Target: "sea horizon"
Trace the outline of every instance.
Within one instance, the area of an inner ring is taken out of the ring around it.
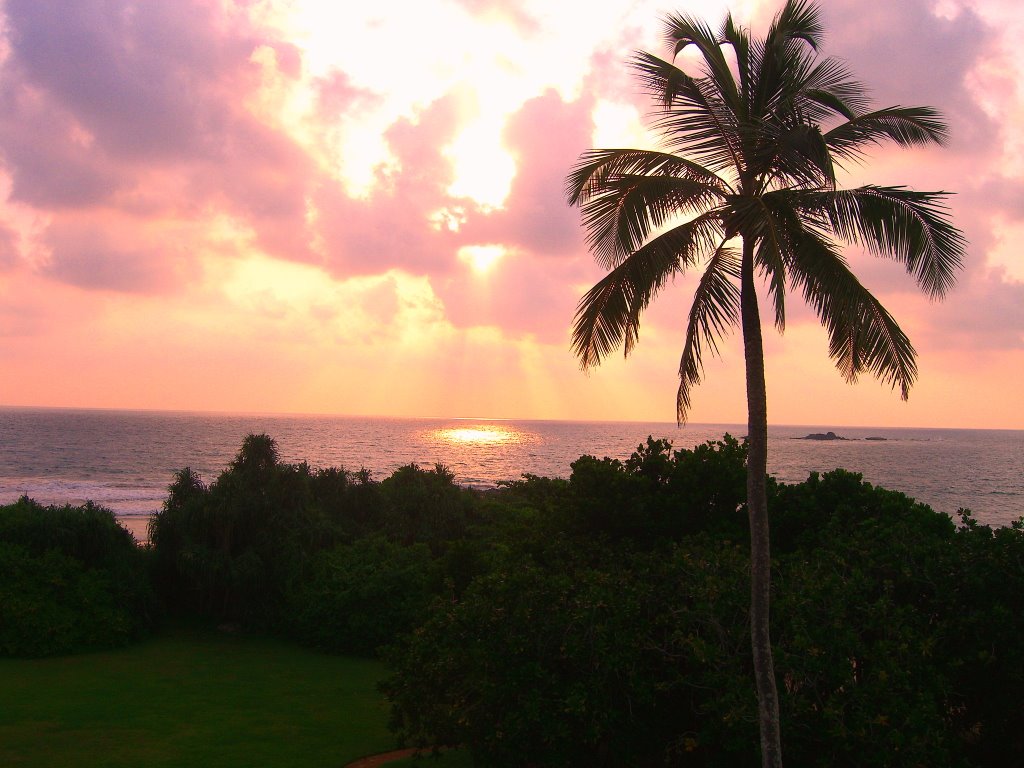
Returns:
[[[80,412],[226,417],[276,418],[323,418],[389,420],[440,420],[590,424],[662,424],[679,428],[715,426],[747,426],[743,421],[688,421],[679,426],[674,419],[610,419],[582,419],[539,417],[465,415],[430,415],[358,414],[335,412],[223,410],[209,409],[85,406],[0,404],[0,410]],[[769,422],[769,428],[835,428],[861,430],[880,429],[911,430],[950,430],[973,431],[1024,432],[1024,427],[958,426],[860,424],[837,422]]]
[[[676,449],[689,448],[730,435],[742,440],[747,425],[735,423],[691,423],[679,428],[674,421],[589,421],[455,417],[421,417],[221,413],[140,409],[0,406],[0,503],[11,503],[24,494],[43,504],[77,504],[89,500],[109,508],[140,538],[147,520],[161,508],[175,473],[187,466],[212,483],[235,456],[246,433],[266,433],[276,440],[282,461],[319,468],[366,469],[379,481],[408,463],[428,468],[440,463],[451,469],[459,485],[486,489],[527,474],[568,478],[572,465],[582,454],[624,460],[650,437],[668,440]],[[873,484],[904,493],[954,518],[960,507],[970,508],[981,523],[1004,526],[1024,514],[1024,430],[769,424],[769,474],[784,483],[804,482],[811,472],[824,473],[840,467],[859,474]],[[829,431],[849,439],[826,441],[794,439]]]

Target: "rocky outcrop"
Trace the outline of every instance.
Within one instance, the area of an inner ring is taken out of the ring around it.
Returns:
[[[830,431],[825,433],[811,433],[802,438],[793,438],[796,439],[824,441],[843,440],[847,440],[847,438],[836,435],[836,433]]]

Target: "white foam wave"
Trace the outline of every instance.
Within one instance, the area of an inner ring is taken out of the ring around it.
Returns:
[[[147,486],[131,486],[120,483],[112,483],[95,480],[48,477],[18,477],[14,478],[0,478],[0,504],[12,503],[22,496],[27,496],[41,504],[47,505],[82,504],[88,501],[111,510],[118,516],[149,516],[159,511],[167,494],[166,488]]]

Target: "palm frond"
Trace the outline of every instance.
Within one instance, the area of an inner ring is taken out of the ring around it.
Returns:
[[[900,187],[868,186],[849,190],[823,191],[789,190],[775,194],[786,198],[789,205],[827,224],[828,228],[844,241],[864,246],[874,255],[895,259],[903,264],[919,285],[933,299],[941,298],[951,289],[961,266],[966,242],[962,234],[951,222],[946,201],[948,194],[941,192],[919,192]]]
[[[765,179],[775,178],[785,185],[808,186],[834,186],[834,169],[829,149],[821,134],[820,121],[837,113],[850,115],[857,104],[846,104],[849,94],[841,88],[845,72],[841,66],[830,64],[829,60],[817,62],[813,54],[802,47],[774,51],[770,48],[758,48],[755,53],[759,68],[751,96],[751,118],[739,128],[748,172]]]
[[[611,269],[640,247],[651,234],[678,217],[702,213],[722,199],[725,190],[720,180],[701,167],[666,154],[614,151],[601,151],[584,155],[577,169],[569,176],[567,192],[580,206],[589,248],[603,267]]]
[[[751,44],[749,34],[746,30],[736,25],[730,12],[724,20],[721,35],[723,41],[732,47],[736,60],[739,79],[739,91],[741,98],[746,99],[749,92],[749,87],[751,72],[750,56],[751,52]],[[746,117],[749,107],[749,103],[745,103],[742,116]]]
[[[595,366],[625,340],[625,354],[630,353],[638,338],[640,314],[671,277],[697,262],[700,254],[711,250],[722,236],[716,216],[707,215],[679,225],[654,238],[624,260],[584,295],[577,308],[572,330],[572,348],[584,369]]]
[[[818,233],[799,226],[787,233],[792,245],[789,255],[791,280],[802,290],[804,298],[814,309],[829,335],[829,354],[845,379],[852,384],[862,372],[869,372],[881,381],[899,389],[904,401],[917,377],[916,354],[912,344],[886,309],[855,277],[834,245]]]
[[[687,46],[694,45],[701,54],[705,77],[715,85],[718,96],[736,112],[739,107],[739,93],[732,71],[720,45],[721,41],[704,21],[679,14],[669,14],[664,21],[665,36],[676,58]]]
[[[930,143],[944,145],[948,137],[948,128],[937,111],[929,107],[903,107],[895,106],[859,115],[825,132],[825,141],[831,152],[841,159],[856,161],[861,159],[867,148],[891,140],[902,146],[922,145]]]
[[[593,197],[581,207],[583,224],[587,232],[587,243],[598,262],[607,269],[615,266],[639,248],[650,235],[677,217],[701,213],[719,198],[718,190],[700,182],[670,177],[623,176],[609,181],[600,194]]]
[[[697,287],[688,317],[686,339],[679,366],[680,383],[677,393],[677,423],[684,424],[691,405],[690,391],[701,382],[703,371],[703,360],[705,352],[718,355],[717,340],[727,334],[736,323],[739,315],[739,291],[737,286],[740,265],[737,251],[723,244],[718,246],[708,263]]]
[[[752,47],[751,65],[754,74],[749,102],[751,106],[748,117],[752,120],[766,120],[780,122],[779,116],[793,113],[796,100],[805,88],[804,84],[814,67],[817,44],[822,32],[818,11],[812,4],[797,0],[790,0],[776,18],[765,38],[754,43]]]
[[[870,103],[865,86],[854,79],[843,61],[831,57],[816,61],[807,73],[801,86],[801,90],[803,102],[800,108],[806,120],[813,123],[819,123],[837,115],[849,120],[866,110]]]
[[[788,0],[786,4],[776,17],[768,32],[766,39],[769,45],[776,44],[785,44],[800,39],[816,51],[819,42],[824,33],[824,28],[820,19],[820,12],[815,4],[806,0]]]
[[[565,191],[570,205],[580,205],[601,192],[608,180],[627,175],[665,176],[690,179],[717,188],[723,196],[731,191],[727,183],[712,171],[692,160],[667,152],[631,149],[626,148],[589,150],[583,153],[567,177]]]
[[[741,235],[755,245],[755,265],[760,273],[768,282],[769,294],[774,306],[776,327],[782,333],[785,328],[785,303],[787,280],[786,257],[791,246],[787,239],[787,232],[779,227],[771,210],[762,197],[737,195],[727,197],[724,205],[719,209],[726,235],[730,237]]]
[[[651,97],[665,109],[686,105],[691,106],[704,104],[706,97],[699,88],[697,79],[689,75],[672,62],[667,61],[656,55],[643,51],[636,51],[628,63],[636,73],[642,87]]]
[[[775,179],[783,186],[830,188],[835,185],[835,171],[830,153],[821,133],[816,125],[799,122],[777,125],[767,122],[759,122],[743,128],[742,135],[746,138],[749,148],[746,154],[748,166],[763,179]]]
[[[727,167],[740,168],[740,148],[736,139],[737,114],[734,108],[723,99],[709,78],[692,78],[675,65],[649,53],[638,52],[630,62],[645,89],[663,106],[653,114],[653,127],[661,133],[668,149],[684,148],[687,155],[716,171]]]
[[[786,324],[785,304],[787,281],[786,261],[785,256],[788,250],[773,228],[767,228],[770,234],[761,238],[758,242],[755,258],[763,277],[767,278],[769,297],[772,302],[774,313],[774,324],[780,333],[784,332]]]

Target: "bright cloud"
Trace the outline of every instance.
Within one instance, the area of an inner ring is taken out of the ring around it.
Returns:
[[[649,146],[657,139],[645,126],[646,104],[625,63],[634,48],[661,51],[660,2],[442,0],[392,5],[283,0],[141,3],[126,0],[3,0],[0,24],[0,255],[0,404],[12,404],[568,418],[672,419],[677,361],[692,278],[681,278],[648,312],[635,355],[583,376],[567,343],[576,301],[602,274],[586,251],[577,213],[564,203],[563,178],[581,152],[594,146]],[[1021,39],[1024,14],[1011,0],[902,0],[898,3],[822,2],[829,35],[823,53],[844,57],[880,104],[931,104],[945,112],[953,132],[950,148],[908,152],[882,148],[848,179],[956,191],[953,213],[972,244],[959,287],[944,304],[929,304],[895,266],[851,252],[854,267],[911,333],[920,354],[923,378],[907,404],[867,380],[852,390],[833,372],[816,319],[794,298],[786,337],[768,336],[772,421],[1022,427],[1014,384],[1024,372],[1024,270],[1015,245],[1024,233],[1024,147],[1017,128],[1024,120]],[[695,394],[695,421],[742,421],[742,362],[733,336]],[[680,9],[716,22],[729,7],[737,18],[764,27],[779,0],[705,0]]]

